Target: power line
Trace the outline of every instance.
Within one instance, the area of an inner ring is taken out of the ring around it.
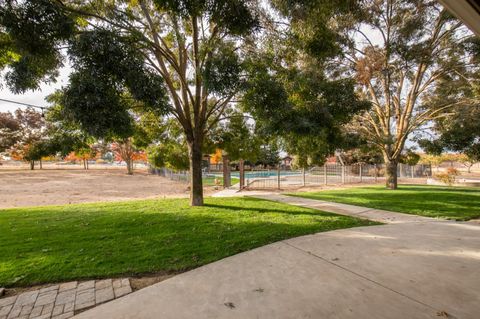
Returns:
[[[15,104],[26,106],[41,109],[42,111],[46,109],[47,109],[47,107],[39,106],[26,103],[10,100],[0,98],[0,101],[6,102],[10,103]]]

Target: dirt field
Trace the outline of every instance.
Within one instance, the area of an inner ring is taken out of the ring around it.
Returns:
[[[87,171],[79,169],[67,170],[63,169],[59,170],[48,169],[40,170],[14,170],[0,169],[0,208],[5,208],[31,206],[64,204],[103,201],[113,201],[146,198],[181,197],[188,197],[187,184],[172,181],[162,177],[148,174],[145,170],[136,170],[133,176],[126,175],[123,168],[117,169],[92,169]]]

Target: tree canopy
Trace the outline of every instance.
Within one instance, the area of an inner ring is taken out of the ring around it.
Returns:
[[[65,91],[63,104],[87,132],[93,136],[100,137],[111,135],[125,137],[132,134],[133,116],[126,99],[134,99],[137,107],[160,116],[171,116],[179,122],[184,134],[189,152],[189,163],[191,175],[191,205],[202,205],[203,197],[201,171],[202,149],[206,134],[217,121],[241,87],[242,56],[239,51],[243,43],[258,28],[259,20],[256,1],[179,1],[140,0],[136,1],[80,1],[56,0],[26,1],[4,0],[0,10],[0,24],[2,28],[2,37],[8,44],[8,49],[2,52],[2,67],[10,65],[5,79],[14,92],[38,88],[39,83],[52,80],[62,63],[62,56],[68,55],[75,71],[71,76]]]
[[[339,131],[335,126],[346,121],[351,113],[366,106],[358,102],[350,79],[327,80],[323,62],[339,53],[338,32],[331,25],[332,17],[353,11],[356,1],[351,0],[323,1],[274,1],[270,4],[253,0],[241,1],[182,0],[168,1],[147,0],[127,1],[79,1],[57,0],[24,1],[5,0],[0,12],[1,38],[7,44],[1,54],[2,68],[8,67],[5,80],[14,92],[36,89],[40,83],[52,81],[67,55],[74,70],[64,91],[62,102],[67,113],[79,124],[81,129],[96,138],[118,137],[125,138],[132,135],[136,114],[150,112],[160,122],[166,117],[176,119],[181,127],[188,153],[192,185],[191,205],[203,204],[201,173],[202,151],[210,133],[228,110],[234,108],[234,99],[247,101],[245,109],[251,112],[266,131],[279,133],[281,129],[296,138],[286,139],[292,143],[303,137],[321,132],[322,148],[326,139],[330,143]],[[262,44],[268,33],[284,22],[288,23],[266,47]],[[253,53],[258,49],[268,55],[264,58]],[[280,129],[280,122],[289,127]],[[294,63],[297,59],[305,64]]]
[[[15,117],[11,112],[2,112],[0,115],[0,153],[4,152],[14,145],[20,139],[21,135],[21,128],[20,124]]]
[[[438,107],[450,103],[456,104],[455,108],[450,109],[446,116],[436,118],[433,122],[433,126],[431,130],[434,134],[433,138],[426,138],[424,133],[423,138],[419,138],[419,143],[428,153],[439,154],[443,152],[457,152],[465,154],[471,162],[476,162],[480,161],[480,121],[474,119],[480,118],[480,72],[477,68],[464,69],[461,73],[445,74],[440,80],[443,84],[437,87],[428,97],[424,103],[432,107]],[[470,38],[461,45],[471,54],[469,62],[478,66],[480,63],[480,39],[476,38]]]
[[[243,109],[256,119],[258,130],[266,135],[276,135],[282,139],[286,151],[304,158],[301,162],[322,163],[327,155],[331,154],[342,144],[344,137],[342,126],[348,123],[354,115],[367,109],[370,104],[361,100],[355,91],[355,82],[350,78],[343,77],[330,71],[329,67],[332,61],[342,54],[341,47],[341,31],[348,27],[339,22],[334,28],[332,21],[341,21],[353,15],[357,7],[355,1],[332,1],[327,3],[323,1],[273,1],[273,6],[280,16],[280,21],[272,20],[270,29],[266,32],[265,40],[258,44],[257,53],[250,56],[248,74],[247,89],[242,101]]]
[[[420,0],[393,0],[379,1],[369,0],[361,3],[359,10],[360,19],[356,20],[345,35],[344,55],[338,62],[345,72],[356,78],[358,88],[363,96],[372,103],[372,108],[358,116],[350,128],[352,132],[360,133],[362,137],[381,151],[387,166],[387,186],[393,189],[397,187],[396,166],[404,150],[406,141],[416,132],[435,120],[444,117],[460,104],[471,103],[455,88],[457,98],[431,103],[429,98],[434,91],[451,89],[450,83],[442,79],[464,77],[468,79],[472,74],[472,70],[478,70],[478,64],[472,63],[466,44],[474,38],[473,34],[436,1]]]
[[[469,60],[476,42],[464,26],[433,1],[421,0],[332,0],[270,0],[134,0],[0,0],[0,71],[9,88],[16,93],[39,88],[40,84],[55,80],[59,68],[68,60],[74,70],[61,94],[62,116],[75,125],[70,132],[75,136],[79,131],[92,138],[121,142],[131,152],[136,144],[146,148],[154,140],[155,164],[189,168],[191,176],[191,205],[203,205],[202,155],[216,143],[222,143],[235,158],[252,157],[262,151],[254,136],[280,141],[283,149],[301,158],[300,163],[320,163],[338,148],[348,148],[354,135],[381,151],[387,166],[389,188],[396,188],[396,166],[405,152],[405,143],[414,131],[433,121],[440,129],[440,119],[459,105],[470,106],[477,96],[468,93],[461,82],[470,82],[479,66]],[[242,115],[252,116],[256,124],[248,122]],[[451,81],[458,83],[449,91]],[[218,140],[219,127],[224,135]],[[149,139],[153,133],[159,133],[155,139]]]
[[[1,27],[0,34],[0,71],[8,66],[8,71],[4,73],[5,79],[8,86],[14,93],[22,93],[30,89],[38,89],[41,83],[48,83],[54,81],[58,74],[58,68],[64,65],[60,47],[70,38],[76,28],[74,17],[65,13],[60,4],[55,1],[44,0],[28,1],[2,0],[0,4],[0,23]]]

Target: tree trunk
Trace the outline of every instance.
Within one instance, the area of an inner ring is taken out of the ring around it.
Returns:
[[[241,159],[239,161],[239,174],[240,190],[243,190],[245,187],[245,176],[244,161],[245,160]]]
[[[42,169],[43,169],[42,162],[41,158],[39,161],[39,168]]]
[[[204,202],[203,197],[202,169],[201,165],[202,163],[202,156],[201,145],[198,141],[188,142],[189,153],[190,175],[190,189],[191,187],[190,196],[190,206],[203,206]]]
[[[33,170],[34,170],[35,166],[35,161],[31,160],[33,161],[30,161],[30,169]]]
[[[231,186],[231,180],[230,163],[228,154],[222,154],[223,166],[223,184],[224,188],[227,188]]]
[[[87,160],[83,159],[83,163],[84,169],[85,171],[87,169],[86,165],[86,161]]]
[[[397,178],[397,166],[398,164],[397,160],[386,159],[385,162],[385,169],[386,183],[386,187],[393,190],[397,189],[398,185]]]
[[[127,159],[125,160],[127,167],[127,174],[129,175],[133,175],[133,161],[131,159]]]

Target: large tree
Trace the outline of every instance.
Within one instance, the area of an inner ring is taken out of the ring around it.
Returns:
[[[21,136],[21,126],[19,122],[15,116],[10,112],[0,112],[0,153],[4,153],[11,147],[20,140]]]
[[[176,119],[167,118],[162,121],[154,120],[150,114],[145,114],[140,120],[143,127],[146,139],[152,141],[152,142],[147,149],[148,160],[151,165],[158,168],[165,168],[184,171],[189,169],[188,147],[181,127]]]
[[[10,117],[10,121],[13,120],[16,122],[15,129],[16,131],[11,131],[12,123],[10,123],[10,129],[7,129],[5,139],[11,143],[14,142],[6,151],[12,158],[25,161],[30,162],[30,168],[34,170],[35,161],[40,160],[42,156],[47,156],[47,149],[49,149],[46,144],[48,137],[47,132],[48,128],[42,112],[37,112],[31,107],[24,110],[18,108],[14,113],[14,118]],[[15,132],[15,138],[9,138],[13,132]]]
[[[249,75],[247,83],[248,88],[242,100],[243,109],[251,114],[257,122],[257,131],[280,138],[284,150],[297,157],[301,166],[324,163],[326,157],[344,142],[343,126],[350,121],[353,115],[365,110],[369,107],[369,103],[361,100],[354,90],[355,86],[354,81],[330,70],[331,63],[342,54],[341,46],[344,41],[341,35],[349,25],[343,22],[352,18],[357,8],[356,1],[343,0],[329,1],[287,1],[277,0],[271,2],[276,13],[265,31],[265,40],[258,44],[257,52],[250,54]]]
[[[448,152],[448,151],[461,153],[466,155],[468,161],[472,163],[480,162],[480,121],[476,120],[480,117],[480,103],[479,105],[458,108],[455,112],[444,118],[436,121],[433,128],[434,136],[430,138],[423,138],[419,140],[419,144],[427,153],[439,155],[443,152]]]
[[[50,149],[55,150],[56,154],[64,157],[73,152],[77,154],[84,154],[84,159],[86,160],[87,155],[94,151],[90,148],[96,141],[96,139],[80,128],[79,124],[72,119],[71,115],[66,112],[62,103],[63,95],[60,90],[46,97],[49,106],[45,116],[48,126],[47,134],[49,138]],[[87,168],[85,161],[84,163],[85,168]]]
[[[354,30],[348,34],[351,39],[345,50],[344,59],[338,63],[344,63],[347,71],[356,76],[360,91],[373,105],[372,109],[358,117],[353,129],[382,152],[386,166],[386,186],[391,189],[397,188],[397,166],[405,145],[411,134],[433,120],[446,116],[454,108],[459,105],[471,105],[469,98],[458,94],[452,99],[433,104],[427,102],[426,98],[433,90],[441,88],[447,89],[450,85],[448,81],[441,81],[448,76],[453,78],[467,77],[472,73],[465,71],[478,66],[469,59],[469,53],[464,44],[474,36],[468,30],[436,1],[424,0],[387,0],[383,1],[367,0],[362,3],[361,20],[352,25]]]
[[[201,164],[203,143],[210,126],[219,118],[240,87],[241,57],[238,50],[246,36],[254,31],[258,23],[253,1],[209,1],[205,0],[189,1],[174,0],[100,1],[39,0],[31,1],[3,0],[0,12],[1,35],[9,45],[9,50],[1,53],[11,68],[7,75],[8,84],[17,92],[38,87],[38,82],[50,80],[61,63],[62,48],[66,43],[75,71],[71,76],[65,96],[65,106],[71,109],[85,128],[92,128],[91,122],[97,124],[91,135],[104,134],[110,130],[117,132],[119,127],[124,127],[124,134],[128,135],[133,119],[120,94],[125,91],[141,105],[142,109],[173,117],[180,123],[186,138],[189,153],[191,182],[191,205],[203,205],[203,196]]]
[[[215,146],[226,152],[230,161],[241,161],[248,160],[251,162],[255,162],[259,154],[262,138],[255,130],[255,125],[247,120],[250,118],[239,112],[234,112],[228,115],[227,119],[219,125],[217,134],[213,137]]]
[[[84,121],[79,120],[78,110],[65,106],[72,94],[69,90],[63,91],[59,90],[46,98],[51,103],[45,119],[50,123],[48,133],[51,138],[52,147],[56,148],[60,154],[64,156],[72,151],[84,161],[84,167],[88,170],[88,164],[87,159],[91,158],[95,152],[93,145],[100,143],[109,146],[119,160],[124,161],[129,175],[133,175],[133,169],[134,159],[139,153],[140,149],[145,149],[150,143],[150,137],[138,121],[132,121],[128,120],[126,124],[121,121],[117,123],[114,121],[109,123],[99,122],[97,118]],[[120,95],[119,100],[126,109],[130,110],[130,116],[136,119],[141,118],[138,114],[133,112],[136,107],[131,98],[125,98]]]
[[[433,107],[445,104],[447,102],[461,101],[456,108],[451,110],[447,116],[436,119],[433,123],[433,127],[427,132],[432,134],[420,134],[419,143],[426,151],[437,155],[444,151],[451,151],[466,154],[459,159],[465,162],[469,170],[471,163],[480,162],[480,121],[476,120],[480,117],[480,71],[478,67],[480,64],[480,39],[476,38],[463,43],[466,49],[473,54],[471,62],[476,64],[478,68],[468,68],[464,73],[469,72],[468,76],[458,76],[458,74],[447,74],[442,77],[441,81],[446,84],[440,86],[430,93],[425,102]]]

